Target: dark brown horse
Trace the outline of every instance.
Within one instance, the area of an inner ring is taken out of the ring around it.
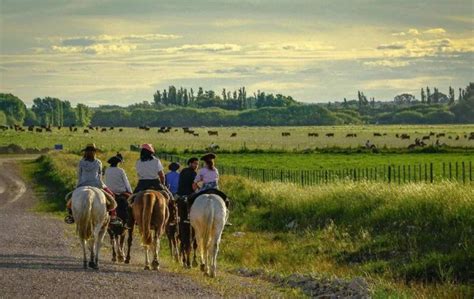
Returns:
[[[192,266],[195,267],[197,266],[196,254],[197,244],[191,224],[185,219],[188,219],[188,205],[186,197],[178,197],[177,201],[178,207],[179,223],[178,227],[179,233],[178,233],[180,244],[180,255],[184,268],[191,268],[191,259],[190,257],[191,253],[191,249],[193,249],[193,255]]]
[[[124,262],[124,246],[125,236],[128,229],[124,226],[109,226],[108,231],[110,238],[112,250],[112,262]],[[129,221],[128,201],[127,200],[130,195],[129,193],[124,193],[122,194],[118,194],[114,197],[117,203],[116,213],[117,211],[117,216],[122,222],[124,224],[128,223]]]
[[[168,238],[171,255],[175,260],[177,262],[179,262],[178,239],[178,225],[179,221],[177,204],[175,200],[173,199],[168,201],[169,218],[166,227],[166,233]]]

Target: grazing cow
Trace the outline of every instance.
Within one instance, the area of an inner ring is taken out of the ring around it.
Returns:
[[[434,136],[437,134],[434,132],[430,131],[429,136]]]
[[[196,253],[197,245],[196,241],[194,237],[194,232],[190,223],[185,220],[188,218],[188,206],[187,199],[184,195],[183,197],[178,197],[177,202],[178,206],[179,226],[179,230],[178,235],[180,246],[180,255],[183,267],[188,268],[195,267],[197,266]],[[193,259],[191,265],[191,249],[193,249]]]
[[[218,131],[208,131],[208,135],[211,136],[218,136]]]
[[[395,135],[396,138],[399,138],[399,134],[397,132]]]
[[[166,225],[166,233],[168,238],[171,255],[175,260],[177,262],[179,262],[178,236],[178,225],[179,221],[178,212],[178,207],[176,201],[173,199],[168,202],[169,217],[168,221]]]
[[[400,138],[401,136],[401,139],[410,139],[410,135],[406,134],[401,134]]]
[[[471,134],[468,139],[469,140],[474,140],[474,135]]]
[[[107,132],[107,129],[106,128],[102,128],[101,131],[102,132]]]
[[[114,127],[110,127],[109,130],[114,130]]]
[[[286,137],[292,135],[288,132],[282,132],[281,136],[282,135],[284,137]]]
[[[34,126],[29,126],[28,129],[28,131],[33,132],[34,130]]]
[[[429,136],[424,136],[423,135],[422,140],[430,140],[430,136],[431,136],[433,135],[427,135]]]
[[[441,137],[445,137],[445,133],[439,133],[435,136],[438,138]]]
[[[357,137],[357,134],[355,133],[350,133],[345,136],[347,137]]]
[[[88,129],[84,129],[83,133],[87,134],[88,132],[89,134],[89,130]]]
[[[455,138],[455,140],[459,140],[460,138],[460,136],[458,134]]]
[[[49,128],[46,128],[46,132],[52,132],[52,131],[51,127],[47,127]]]
[[[199,133],[193,133],[192,135],[196,137],[199,137]]]
[[[222,233],[228,216],[226,207],[223,199],[217,195],[213,194],[203,194],[196,198],[190,210],[190,222],[196,233],[196,238],[201,258],[201,271],[203,271],[205,275],[212,277],[216,277],[217,260],[217,256]]]
[[[329,137],[334,137],[334,133],[327,133],[326,136]]]
[[[308,133],[308,137],[319,137],[319,134],[317,133]]]
[[[41,128],[36,128],[35,131],[39,133],[40,133],[44,130]]]
[[[121,128],[120,127],[119,132],[123,132],[123,128]]]
[[[373,133],[373,136],[376,137],[380,137],[383,135],[379,133]]]
[[[79,131],[78,130],[77,126],[76,129],[75,127],[73,131],[75,132]]]
[[[448,136],[448,139],[452,139],[452,136]]]
[[[150,270],[149,254],[148,256],[150,246],[153,253],[152,269],[159,270],[159,262],[160,238],[165,232],[166,224],[169,217],[168,200],[170,200],[166,194],[158,191],[150,190],[146,190],[133,195],[134,200],[131,205],[133,217],[138,227],[142,237],[142,245],[145,251],[145,270]],[[128,249],[126,262],[130,260],[130,251],[133,232],[130,232],[128,242]]]
[[[237,137],[237,132],[236,134],[235,132],[231,134],[230,137]]]
[[[85,268],[89,267],[95,269],[99,269],[99,256],[101,244],[109,222],[109,217],[107,212],[107,208],[112,209],[116,207],[115,200],[113,203],[114,206],[108,207],[106,205],[106,198],[103,191],[95,187],[83,186],[85,187],[80,187],[73,191],[71,199],[72,214],[76,222],[76,230],[81,242],[81,244],[83,251],[83,267]],[[87,261],[86,246],[89,245],[90,253],[90,260],[87,265]],[[92,241],[94,243],[87,244]]]

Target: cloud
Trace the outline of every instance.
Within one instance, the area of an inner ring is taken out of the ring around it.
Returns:
[[[413,28],[410,28],[407,33],[407,34],[412,35],[418,35],[420,34],[418,30]]]
[[[67,54],[74,54],[78,53],[91,54],[103,55],[108,54],[121,54],[128,53],[137,48],[137,46],[132,44],[96,44],[88,46],[52,46],[52,51]]]
[[[362,64],[373,67],[382,67],[395,68],[404,67],[409,65],[411,64],[407,61],[387,60],[378,60],[374,61],[367,61]]]
[[[446,30],[442,28],[432,28],[434,29],[430,29],[422,32],[425,34],[442,34],[446,33]]]
[[[231,44],[225,43],[221,44],[217,43],[210,44],[187,44],[177,47],[172,47],[164,49],[164,51],[169,53],[186,52],[237,52],[241,50],[241,46],[236,44]]]
[[[387,50],[385,49],[394,50],[405,49],[406,47],[406,45],[404,43],[400,42],[395,42],[397,43],[386,44],[382,44],[377,47],[378,50]]]

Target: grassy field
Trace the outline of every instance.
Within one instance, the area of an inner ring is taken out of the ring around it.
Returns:
[[[94,142],[104,150],[122,150],[129,149],[131,144],[152,143],[159,149],[167,151],[203,151],[212,143],[219,145],[220,149],[226,151],[238,151],[244,149],[252,150],[295,151],[301,151],[336,147],[341,148],[355,148],[363,146],[368,139],[379,148],[406,148],[417,137],[427,136],[430,132],[445,133],[444,137],[439,137],[440,143],[455,147],[474,148],[474,140],[469,140],[463,136],[474,131],[474,125],[415,126],[358,126],[294,127],[250,127],[192,128],[199,136],[184,134],[182,129],[173,129],[167,134],[157,134],[157,128],[151,128],[149,132],[135,128],[123,128],[123,132],[119,132],[117,127],[113,131],[99,132],[91,130],[86,135],[80,127],[77,133],[71,132],[66,128],[59,130],[55,127],[51,133],[17,132],[11,130],[0,132],[0,146],[14,143],[23,147],[52,148],[56,144],[63,144],[66,150],[78,150],[88,143]],[[410,140],[402,140],[394,135],[403,133],[410,134]],[[428,145],[435,143],[437,138],[431,135],[430,140],[425,140]],[[219,136],[209,136],[207,130],[218,131]],[[320,137],[308,137],[308,133],[318,133]],[[291,135],[283,138],[281,132],[287,132]],[[334,137],[326,137],[326,133],[334,133]],[[357,137],[346,137],[347,134],[357,134]],[[374,133],[381,133],[382,137],[374,137]],[[230,137],[232,133],[236,133],[237,137]]]
[[[356,183],[334,184],[304,188],[289,184],[253,182],[239,177],[223,176],[222,188],[234,201],[231,217],[234,226],[224,233],[219,261],[228,267],[258,269],[268,273],[288,274],[293,273],[303,273],[326,277],[336,276],[345,278],[364,276],[373,288],[374,297],[459,298],[472,296],[474,291],[468,283],[473,280],[474,256],[474,189],[470,186],[447,182],[436,184],[410,184],[392,187],[385,184],[373,183]],[[79,159],[77,155],[57,153],[40,160],[44,171],[40,176],[57,186],[58,196],[51,197],[51,204],[43,206],[45,211],[59,211],[65,206],[62,194],[73,188],[75,180],[75,167]],[[134,185],[136,179],[133,169],[133,162],[137,154],[126,152],[124,166]],[[292,222],[292,228],[287,227]]]

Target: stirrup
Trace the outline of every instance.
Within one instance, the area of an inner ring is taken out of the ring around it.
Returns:
[[[190,222],[190,220],[189,219],[185,219],[184,218],[183,223],[185,223],[189,224]]]

